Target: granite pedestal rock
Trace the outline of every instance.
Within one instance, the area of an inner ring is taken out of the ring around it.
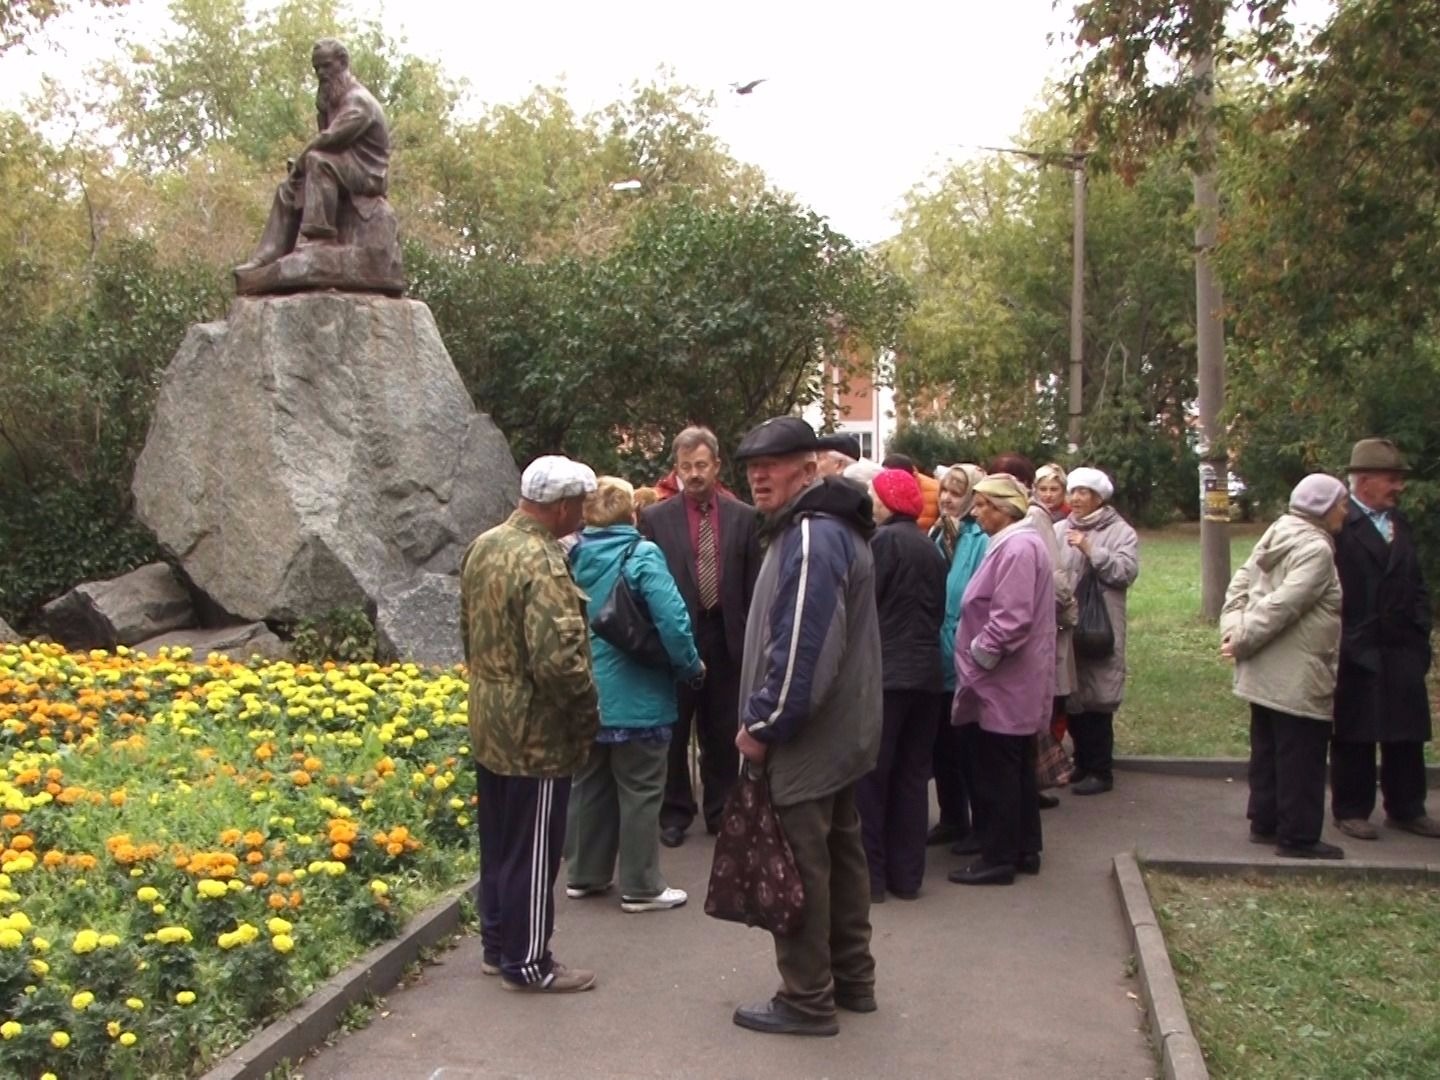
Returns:
[[[194,660],[200,661],[213,652],[227,655],[234,660],[243,661],[255,655],[271,659],[286,659],[290,654],[288,646],[261,621],[209,628],[187,629],[171,631],[137,643],[135,649],[154,657],[162,647],[191,649]]]
[[[152,563],[113,579],[81,584],[44,606],[40,620],[48,635],[72,649],[112,649],[119,645],[133,645],[159,634],[191,625],[195,619],[190,594],[165,563]]]
[[[376,610],[383,595],[418,581],[422,574],[457,575],[464,550],[474,536],[509,516],[518,495],[518,474],[505,439],[486,414],[477,413],[424,303],[375,295],[313,293],[236,299],[226,322],[193,326],[164,376],[149,437],[137,465],[133,486],[137,515],[181,565],[193,583],[228,612],[243,620],[288,623],[348,606]]]
[[[428,663],[447,666],[463,663],[460,610],[460,579],[456,576],[423,573],[417,580],[386,590],[379,599],[375,620],[379,658],[383,661],[423,660]]]

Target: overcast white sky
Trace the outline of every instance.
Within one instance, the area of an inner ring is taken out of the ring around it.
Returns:
[[[796,194],[854,240],[867,244],[891,235],[902,194],[948,160],[972,155],[978,145],[1006,145],[1070,53],[1064,40],[1071,0],[893,0],[878,4],[791,2],[784,0],[626,0],[526,2],[439,0],[350,0],[352,12],[376,17],[417,54],[438,59],[451,76],[468,80],[473,98],[483,105],[517,100],[536,84],[553,84],[563,77],[575,107],[584,112],[623,96],[634,80],[648,81],[662,65],[673,69],[679,81],[717,93],[714,129],[737,157],[762,167],[773,183]],[[48,38],[63,49],[0,59],[0,105],[14,106],[45,72],[70,72],[114,46],[114,22],[90,13],[63,21]],[[165,0],[132,0],[119,23],[142,40],[156,40],[165,24]],[[746,98],[729,93],[729,83],[768,79]]]

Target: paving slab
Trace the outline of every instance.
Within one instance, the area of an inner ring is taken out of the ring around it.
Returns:
[[[1153,1078],[1162,1074],[1134,978],[1128,974],[1131,948],[1112,876],[1112,856],[1124,851],[1161,857],[1267,857],[1267,850],[1247,843],[1244,782],[1123,772],[1113,793],[1085,799],[1061,793],[1062,807],[1043,814],[1046,847],[1042,874],[1003,888],[955,887],[944,876],[959,861],[943,849],[931,849],[925,889],[914,903],[890,899],[872,910],[880,1011],[868,1015],[840,1014],[841,1035],[827,1040],[763,1036],[734,1027],[729,1018],[737,1005],[770,996],[777,984],[769,936],[706,917],[701,909],[713,842],[694,833],[681,849],[661,851],[668,882],[691,892],[691,904],[670,912],[622,914],[615,897],[559,901],[554,951],[566,964],[596,968],[601,984],[590,993],[555,998],[510,994],[480,972],[479,940],[467,937],[409,987],[390,996],[370,1027],[346,1035],[298,1067],[303,1080],[529,1080],[554,1077],[720,1080],[772,1076],[837,1080],[939,1076],[963,1078]],[[1364,859],[1379,862],[1436,861],[1440,843],[1382,828],[1382,841],[1362,845]]]

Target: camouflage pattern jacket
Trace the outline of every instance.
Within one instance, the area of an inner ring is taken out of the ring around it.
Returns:
[[[598,728],[598,706],[585,613],[585,595],[574,582],[564,551],[542,525],[518,510],[504,523],[483,533],[472,543],[462,563],[462,628],[469,679],[469,727],[475,759],[493,773],[512,776],[559,777],[572,775],[586,759]]]

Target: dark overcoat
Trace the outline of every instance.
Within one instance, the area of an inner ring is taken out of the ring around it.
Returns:
[[[1389,544],[1364,512],[1353,505],[1336,542],[1335,557],[1342,590],[1342,632],[1335,706],[1334,739],[1353,742],[1424,742],[1431,737],[1430,707],[1425,679],[1430,665],[1431,608],[1410,527],[1398,511],[1390,512],[1395,534]]]

